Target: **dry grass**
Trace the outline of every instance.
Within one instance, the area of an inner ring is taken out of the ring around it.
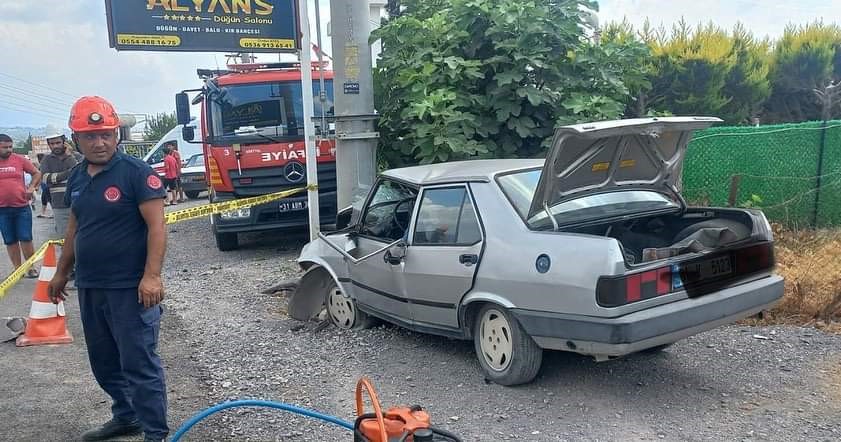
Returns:
[[[816,326],[841,333],[841,323],[837,322],[841,317],[841,230],[795,231],[785,230],[778,226],[774,226],[775,236],[775,251],[777,263],[777,272],[785,277],[785,296],[778,306],[765,314],[760,323],[793,323]]]

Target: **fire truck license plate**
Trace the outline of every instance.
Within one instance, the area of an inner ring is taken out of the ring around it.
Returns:
[[[294,211],[307,209],[307,201],[293,201],[291,202],[283,202],[279,203],[279,212],[285,212]]]

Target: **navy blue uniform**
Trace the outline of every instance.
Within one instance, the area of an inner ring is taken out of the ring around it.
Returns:
[[[138,207],[145,201],[166,197],[163,185],[154,170],[142,161],[118,152],[104,168],[92,178],[88,173],[86,159],[74,168],[68,180],[65,202],[71,208],[77,223],[75,239],[76,277],[82,319],[91,367],[97,382],[113,399],[112,411],[115,419],[126,422],[139,420],[147,436],[165,438],[169,431],[166,419],[167,402],[164,375],[157,349],[157,344],[162,307],[157,305],[147,309],[138,301],[138,287],[144,273],[147,251],[148,229]]]

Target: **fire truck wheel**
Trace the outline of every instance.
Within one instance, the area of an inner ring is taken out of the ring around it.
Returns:
[[[188,191],[184,194],[190,199],[197,199],[199,196],[201,192],[199,191]]]
[[[236,233],[216,233],[215,236],[217,247],[220,251],[229,251],[234,250],[238,248],[238,238]]]

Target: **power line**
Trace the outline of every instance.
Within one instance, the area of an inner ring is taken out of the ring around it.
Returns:
[[[52,115],[32,110],[19,109],[11,107],[8,103],[0,103],[0,108],[4,108],[15,112],[44,117],[56,120],[61,120],[66,117],[61,117],[56,115]]]
[[[69,108],[71,104],[49,96],[43,95],[33,92],[22,89],[12,86],[6,84],[0,83],[0,88],[9,90],[13,92],[24,94],[28,96],[37,97],[50,102],[56,105],[65,106]]]
[[[8,99],[16,100],[20,102],[14,104],[26,106],[44,107],[56,113],[62,113],[62,110],[56,110],[56,106],[64,109],[70,106],[58,106],[52,103],[46,102],[45,103],[42,99],[38,99],[34,97],[29,97],[29,98],[12,95],[4,92],[0,89],[0,97],[5,97]]]
[[[10,78],[41,88],[54,92],[68,96],[72,98],[78,98],[76,95],[67,93],[50,87],[31,82],[27,80],[4,73],[0,71],[0,76],[4,76]]]
[[[43,111],[48,113],[52,113],[58,115],[66,115],[62,110],[56,110],[56,106],[52,105],[22,100],[18,97],[10,97],[15,101],[4,99],[7,104],[11,104],[23,108],[27,108],[31,107],[37,110]]]

